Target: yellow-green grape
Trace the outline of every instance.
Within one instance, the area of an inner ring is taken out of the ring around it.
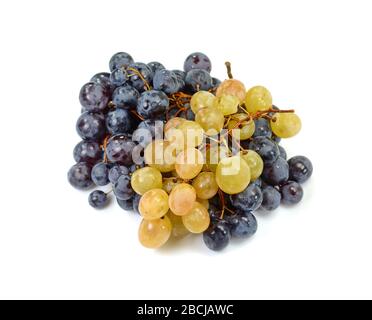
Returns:
[[[201,109],[209,107],[213,107],[214,103],[215,103],[216,97],[211,93],[207,91],[199,91],[193,95],[191,99],[190,104],[191,108],[195,115],[200,109]]]
[[[248,151],[243,151],[240,153],[243,160],[245,160],[249,167],[250,168],[251,178],[252,181],[257,179],[257,178],[261,176],[263,170],[264,164],[262,159],[258,153],[252,150],[246,150]]]
[[[217,134],[223,129],[224,123],[224,116],[221,111],[215,108],[206,108],[199,110],[197,114],[196,115],[195,120],[204,130],[207,135],[212,136]]]
[[[229,115],[234,114],[238,111],[238,107],[240,103],[239,98],[235,96],[231,95],[227,95],[225,94],[223,95],[222,95],[216,99],[214,107],[220,110],[225,116]]]
[[[301,129],[302,123],[301,125],[301,120],[296,114],[292,113],[277,113],[273,118],[271,121],[271,128],[275,135],[281,138],[289,138],[295,136]]]
[[[185,120],[184,122],[179,125],[178,129],[182,132],[185,146],[190,147],[196,147],[202,144],[203,140],[203,129],[199,124],[194,121]]]
[[[202,172],[194,179],[192,184],[195,189],[197,197],[201,199],[210,199],[216,195],[218,191],[218,186],[213,172]]]
[[[131,178],[131,185],[134,191],[139,194],[142,195],[146,192],[153,189],[162,188],[162,176],[159,170],[155,168],[151,167],[145,167],[140,169],[139,169],[134,172]]]
[[[210,222],[210,217],[207,209],[201,204],[197,202],[196,201],[193,207],[190,211],[189,211],[187,215],[182,216],[182,220],[185,227],[192,233],[201,233],[205,231],[209,226]]]
[[[265,111],[271,108],[272,106],[272,97],[270,92],[265,87],[261,86],[255,86],[248,90],[247,95],[246,93],[245,104],[246,110],[251,113],[255,113],[259,111]]]
[[[236,194],[242,192],[248,185],[250,181],[251,177],[250,169],[248,165],[239,155],[231,157],[222,159],[218,165],[216,171],[216,180],[219,187],[222,191],[228,194]]]
[[[234,79],[227,79],[220,84],[216,92],[216,97],[220,97],[223,95],[231,95],[235,96],[239,98],[239,102],[242,103],[244,102],[246,94],[246,89],[244,85],[241,81]]]
[[[177,185],[181,182],[176,178],[165,178],[162,185],[163,190],[170,194],[170,193],[176,185]]]
[[[139,204],[139,211],[142,217],[146,220],[151,220],[160,218],[164,216],[168,212],[169,208],[169,199],[168,195],[164,190],[160,189],[153,189],[146,192],[141,198]]]
[[[180,183],[173,188],[169,196],[169,207],[172,212],[177,215],[181,216],[186,214],[192,209],[194,204],[196,200],[196,192],[194,188],[190,185],[186,183]]]
[[[160,219],[150,220],[142,220],[140,225],[138,234],[140,243],[147,248],[155,249],[160,247],[164,245],[169,239],[171,235],[172,231],[172,225],[170,219],[166,216]]]
[[[192,179],[198,175],[201,171],[203,167],[204,162],[203,155],[198,149],[192,148],[188,148],[185,150],[180,152],[177,157],[175,167],[177,173],[180,178],[185,179]]]
[[[177,129],[185,120],[184,118],[176,117],[174,117],[166,122],[164,126],[164,133],[165,137],[167,137],[167,133],[172,129]]]
[[[229,121],[228,126],[229,131],[230,130],[234,130],[232,132],[233,137],[240,140],[246,140],[253,136],[253,135],[255,131],[255,123],[253,120],[249,120],[249,116],[246,114],[242,113],[238,113],[238,114],[233,115]]]
[[[178,239],[180,239],[190,234],[190,233],[186,228],[183,223],[182,218],[181,216],[176,215],[170,211],[169,211],[167,215],[165,216],[168,217],[170,219],[172,226],[172,234],[173,238]]]
[[[229,151],[226,147],[222,146],[215,145],[208,149],[207,148],[206,155],[206,163],[205,165],[206,169],[211,170],[209,171],[215,172],[218,164],[219,163],[221,159],[226,158],[229,156]]]
[[[144,151],[144,159],[146,164],[157,169],[161,172],[168,172],[173,171],[176,157],[174,149],[172,149],[169,142],[164,140],[155,140],[147,146]]]
[[[203,199],[197,198],[196,201],[197,202],[201,204],[208,210],[209,210],[209,201],[207,199]]]

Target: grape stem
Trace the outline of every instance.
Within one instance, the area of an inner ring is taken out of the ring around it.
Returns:
[[[134,68],[130,68],[126,69],[131,71],[141,79],[144,83],[144,87],[146,91],[149,90],[151,90],[151,87],[147,81],[143,76],[140,71]],[[134,75],[129,75],[129,77],[133,76]]]
[[[135,110],[130,110],[130,112],[142,121],[144,121],[144,118],[138,114]]]
[[[229,79],[233,79],[233,77],[231,69],[231,63],[227,61],[226,60],[225,65],[227,70],[227,74]]]
[[[107,152],[106,152],[108,140],[109,140],[111,136],[109,135],[108,134],[105,138],[101,147],[103,147],[104,151],[104,157],[103,161],[104,163],[108,163],[107,154]]]

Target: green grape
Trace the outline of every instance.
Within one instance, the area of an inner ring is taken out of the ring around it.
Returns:
[[[272,106],[272,97],[270,92],[265,87],[261,86],[255,86],[248,90],[247,95],[246,93],[245,104],[246,110],[251,113],[255,113],[259,111],[265,111],[271,108]]]
[[[221,83],[217,89],[216,94],[217,97],[221,97],[223,95],[230,95],[235,96],[238,98],[240,103],[243,103],[245,99],[246,93],[246,89],[244,85],[241,81],[234,79],[227,79]]]
[[[155,140],[145,147],[144,154],[144,159],[146,164],[157,169],[161,172],[168,172],[173,171],[176,158],[175,155],[176,155],[175,151],[171,146],[169,142],[164,140]]]
[[[242,159],[245,160],[249,167],[250,168],[251,178],[252,181],[256,180],[257,178],[261,176],[263,170],[264,164],[262,159],[258,153],[252,150],[248,150],[246,151],[242,151],[240,154]]]
[[[162,188],[162,176],[159,170],[155,168],[151,167],[145,167],[135,171],[132,175],[131,180],[131,184],[134,191],[139,194],[142,195],[146,192],[152,189]]]
[[[183,223],[187,230],[188,230],[192,233],[201,233],[203,232],[209,227],[210,223],[210,217],[207,209],[201,204],[197,202],[196,201],[192,209],[186,215],[182,216],[182,219]]]
[[[202,109],[208,107],[213,107],[214,103],[215,103],[216,97],[211,93],[207,91],[197,91],[192,97],[190,103],[191,108],[195,115],[200,109]]]
[[[216,180],[219,187],[222,191],[228,194],[236,194],[242,192],[248,185],[250,181],[251,176],[250,169],[247,163],[239,156],[232,156],[234,157],[225,158],[221,160],[217,167],[216,172]]]
[[[206,169],[211,170],[209,171],[215,172],[218,164],[220,160],[229,156],[229,151],[226,147],[222,146],[215,145],[208,149],[207,148],[206,155],[206,163],[205,165]]]
[[[212,136],[217,134],[223,129],[224,123],[224,116],[221,111],[215,108],[206,108],[199,110],[197,114],[196,115],[195,120],[204,130],[207,135]]]
[[[181,216],[186,214],[192,209],[194,204],[196,200],[196,192],[194,188],[190,185],[186,183],[180,183],[173,188],[169,196],[169,207],[172,212],[177,215]]]
[[[210,199],[216,195],[218,191],[218,186],[213,172],[202,172],[194,179],[192,184],[196,192],[197,197],[201,199]]]
[[[301,120],[296,114],[292,113],[277,113],[273,118],[271,121],[271,128],[275,135],[281,138],[289,138],[295,136],[301,129],[302,123],[301,125]]]
[[[169,208],[169,199],[168,195],[164,190],[160,189],[153,189],[146,192],[141,198],[139,204],[139,211],[141,215],[145,220],[149,220],[158,219],[164,216],[168,212]]]
[[[203,155],[198,149],[192,148],[188,148],[179,153],[176,159],[175,169],[179,177],[183,179],[192,179],[198,175],[201,171],[203,167],[204,162]]]
[[[238,111],[238,107],[240,103],[239,98],[237,97],[232,95],[228,95],[224,94],[217,98],[215,102],[214,107],[220,110],[223,114],[225,116],[229,115],[234,114]]]
[[[166,216],[160,219],[148,220],[143,219],[140,225],[138,234],[140,243],[145,247],[153,249],[158,248],[164,245],[169,239],[171,235],[172,231],[172,224],[169,218]]]
[[[170,194],[170,193],[174,187],[180,183],[180,181],[175,177],[171,178],[164,178],[162,186],[163,190]]]
[[[176,117],[174,117],[165,123],[164,128],[164,133],[165,137],[167,137],[167,133],[172,129],[177,129],[185,120],[184,118]]]
[[[235,139],[242,140],[246,140],[253,136],[253,135],[255,131],[255,123],[253,120],[249,120],[249,116],[246,114],[242,113],[238,113],[233,115],[228,123],[228,130],[232,130],[232,134]]]
[[[169,211],[167,215],[166,216],[170,219],[172,226],[172,234],[173,238],[178,239],[180,239],[190,234],[190,233],[186,228],[183,223],[182,218],[181,216],[176,215],[170,211]]]
[[[204,136],[203,128],[197,122],[193,121],[186,120],[180,124],[178,128],[181,132],[183,136],[183,142],[186,148],[187,147],[196,147],[202,144]]]
[[[196,201],[197,202],[201,204],[208,210],[209,208],[209,201],[207,199],[203,199],[197,198]]]

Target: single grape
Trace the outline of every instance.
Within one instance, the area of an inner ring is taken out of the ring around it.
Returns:
[[[115,88],[115,86],[111,83],[110,78],[110,73],[104,72],[103,72],[95,74],[91,79],[90,82],[93,82],[99,84],[105,88],[111,95]]]
[[[192,184],[196,192],[197,197],[201,199],[209,199],[213,197],[217,194],[218,190],[218,187],[215,176],[213,172],[202,172],[194,179]]]
[[[250,212],[243,212],[245,213],[236,214],[231,216],[227,215],[226,214],[225,218],[230,227],[230,230],[233,237],[240,238],[247,238],[255,234],[257,230],[257,221],[254,215]]]
[[[136,145],[127,135],[115,135],[109,139],[106,147],[106,151],[107,157],[109,161],[115,163],[119,163],[127,166],[133,164],[132,153]]]
[[[215,145],[206,150],[206,161],[205,165],[206,169],[212,171],[212,172],[216,172],[217,166],[221,160],[222,159],[229,157],[229,151],[225,146]]]
[[[271,186],[266,186],[262,188],[262,190],[263,200],[261,206],[264,209],[269,211],[274,210],[279,207],[281,200],[281,195],[279,191],[273,187]]]
[[[134,108],[137,106],[138,100],[140,96],[139,92],[136,89],[129,85],[125,85],[119,87],[115,89],[112,95],[112,101],[118,109],[119,108]]]
[[[292,181],[288,181],[280,187],[281,196],[282,196],[281,200],[283,204],[290,205],[299,203],[302,200],[303,196],[303,190],[300,184],[296,182]]]
[[[260,118],[255,120],[254,119],[255,125],[255,131],[253,137],[263,136],[264,137],[271,138],[272,136],[272,131],[269,123],[266,119],[262,118]]]
[[[150,220],[142,220],[139,229],[139,240],[142,245],[147,248],[154,249],[158,248],[164,245],[169,239],[171,235],[172,231],[172,227],[171,220],[166,216],[160,219]]]
[[[209,249],[215,251],[220,251],[224,249],[229,244],[231,237],[231,233],[229,227],[227,223],[223,221],[219,221],[219,222],[210,225],[210,226],[203,234],[203,238],[204,242]]]
[[[185,82],[186,85],[191,91],[196,92],[200,90],[208,90],[212,88],[212,79],[208,72],[204,70],[200,69],[193,69],[189,71],[188,71],[186,75]]]
[[[136,62],[129,65],[127,69],[129,79],[129,83],[136,89],[140,92],[144,92],[147,88],[144,81],[146,81],[147,84],[151,84],[153,79],[153,73],[150,67],[149,67],[145,64],[140,62]]]
[[[133,198],[127,200],[123,200],[117,199],[117,202],[120,207],[121,208],[126,211],[130,211],[133,210]]]
[[[289,168],[288,164],[286,160],[280,157],[274,162],[274,163],[266,165],[263,171],[262,177],[265,182],[273,186],[280,185],[289,179]]]
[[[110,182],[108,176],[111,165],[107,163],[101,162],[99,162],[92,168],[91,177],[94,183],[98,186],[104,186],[108,184]]]
[[[163,137],[164,122],[160,120],[148,119],[139,123],[138,128],[139,129],[148,129],[150,132],[153,140],[154,139],[162,139]]]
[[[248,165],[250,169],[251,175],[251,181],[255,180],[260,177],[263,171],[264,165],[263,161],[259,154],[252,150],[245,150],[247,151],[242,151],[240,154],[242,159],[245,160]]]
[[[155,90],[157,90],[162,91],[168,95],[174,94],[175,93],[179,91],[180,87],[180,83],[178,78],[176,74],[169,70],[164,70],[159,70],[155,73],[153,81],[153,86]]]
[[[108,202],[108,199],[107,194],[102,191],[98,190],[94,190],[96,191],[91,192],[88,199],[89,204],[94,208],[99,209],[100,209],[106,206]]]
[[[180,80],[178,81],[182,81],[184,82],[186,76],[186,72],[181,70],[172,70],[172,72],[174,72],[178,78]]]
[[[142,93],[138,101],[137,110],[139,115],[146,119],[154,119],[159,117],[163,115],[167,110],[169,106],[169,100],[167,96],[164,92],[155,90],[150,90]]]
[[[313,167],[311,161],[307,158],[303,156],[295,156],[288,160],[289,168],[289,179],[295,181],[299,183],[303,183],[308,180],[311,176],[313,171]]]
[[[238,156],[232,156],[234,157],[225,158],[221,160],[217,167],[216,172],[216,180],[218,185],[221,190],[228,194],[237,194],[243,191],[248,185],[250,181],[251,177],[250,169],[247,163]]]
[[[153,189],[157,189],[162,188],[162,176],[160,172],[160,171],[155,168],[149,167],[145,167],[135,171],[132,175],[131,179],[131,183],[133,190],[137,193],[142,195],[148,191]]]
[[[89,164],[85,162],[80,162],[72,166],[68,172],[68,180],[72,186],[78,189],[82,189],[82,190],[90,188],[93,184],[93,182],[91,178],[91,172],[92,168],[91,164]]]
[[[181,216],[176,215],[170,211],[169,211],[166,216],[170,219],[172,226],[172,236],[176,239],[180,239],[190,234],[189,230],[187,230],[183,223],[182,218]]]
[[[113,186],[113,190],[117,198],[121,200],[128,200],[132,198],[134,194],[134,192],[131,186],[131,179],[129,175],[121,175]]]
[[[245,99],[246,95],[246,89],[244,85],[241,81],[234,79],[228,79],[226,80],[225,80],[219,85],[217,89],[216,94],[217,97],[221,97],[223,95],[230,95],[234,96],[238,98],[240,103],[243,103]]]
[[[108,175],[109,181],[113,184],[115,184],[121,175],[129,175],[129,170],[126,166],[118,164],[114,164],[109,171]]]
[[[112,71],[119,68],[125,68],[129,66],[130,64],[134,62],[133,58],[127,53],[123,52],[119,52],[112,56],[109,63],[110,71]]]
[[[249,149],[250,149],[256,152],[260,155],[263,160],[265,164],[271,164],[277,160],[280,154],[278,146],[276,143],[265,137],[255,137],[249,144]]]
[[[89,163],[94,164],[102,160],[103,158],[103,151],[99,143],[98,143],[94,141],[87,141],[83,140],[76,145],[73,151],[73,156],[76,162],[85,162]]]
[[[196,201],[196,192],[194,188],[190,185],[186,183],[180,183],[173,187],[173,188],[169,195],[169,207],[172,212],[177,215],[182,216],[187,214],[193,207]]]
[[[101,141],[104,137],[106,133],[105,125],[103,119],[102,115],[96,113],[84,112],[79,117],[76,124],[76,128],[77,132],[82,139],[97,141]]]
[[[192,179],[196,177],[201,171],[203,167],[204,161],[203,155],[198,149],[192,148],[188,148],[183,151],[179,153],[176,159],[175,169],[179,177],[183,179]]]
[[[243,211],[254,211],[259,208],[262,202],[263,198],[261,189],[256,185],[254,184],[250,184],[245,190],[237,194],[231,195],[230,198],[231,203],[234,208]]]
[[[272,98],[271,94],[265,87],[261,86],[255,86],[248,90],[245,99],[245,106],[248,112],[253,113],[255,113],[261,111],[265,111],[271,108],[272,106]]]
[[[148,165],[157,169],[161,172],[171,172],[175,167],[176,158],[175,155],[175,150],[171,148],[170,143],[164,140],[155,140],[147,146],[144,151],[144,160]]]
[[[192,110],[195,114],[201,109],[210,107],[211,108],[215,106],[216,97],[211,93],[207,91],[197,91],[192,97],[190,101],[190,105]]]
[[[196,115],[195,120],[203,129],[207,135],[212,136],[213,136],[219,133],[223,129],[224,123],[225,118],[221,111],[215,108],[204,108],[200,110],[199,110]]]
[[[239,113],[232,115],[231,118],[228,123],[228,130],[232,130],[232,134],[235,139],[240,140],[246,140],[250,138],[253,134],[255,130],[255,122],[252,120],[250,120],[248,115],[244,113]]]
[[[204,136],[204,132],[202,127],[197,122],[188,120],[186,120],[180,124],[178,128],[181,131],[182,135],[182,141],[178,141],[176,142],[178,146],[182,146],[181,149],[182,149],[187,146],[188,147],[196,147],[202,144],[203,142]],[[177,139],[179,136],[178,132],[175,136]]]
[[[89,82],[82,87],[80,91],[79,98],[81,104],[86,111],[93,112],[101,112],[106,108],[109,101],[110,96],[110,92],[105,87],[100,84],[93,82]]]
[[[194,52],[189,55],[186,59],[184,63],[184,72],[188,72],[193,69],[202,69],[210,73],[212,68],[211,62],[209,58],[204,54],[199,52]]]
[[[286,160],[287,158],[287,154],[285,150],[282,146],[278,145],[279,151],[280,153],[280,157]]]
[[[169,209],[169,205],[168,203],[169,199],[168,195],[164,190],[160,189],[153,189],[144,193],[141,198],[139,204],[139,211],[142,217],[146,220],[151,220],[158,219],[162,217],[167,213]]]
[[[231,95],[224,94],[216,98],[215,102],[214,107],[218,109],[222,112],[224,116],[231,115],[237,113],[239,104],[240,102],[238,97]]]
[[[164,65],[159,62],[155,61],[148,63],[147,65],[152,71],[154,75],[158,70],[162,70],[165,69]]]
[[[301,120],[296,114],[292,113],[278,113],[272,118],[271,122],[271,126],[273,133],[277,136],[281,138],[289,138],[294,136],[300,132],[301,128]]]
[[[110,81],[115,87],[119,87],[125,85],[127,82],[128,84],[129,79],[127,70],[122,68],[117,69],[113,70],[110,76]]]
[[[192,233],[201,233],[205,231],[209,226],[210,222],[210,217],[207,209],[201,204],[197,202],[195,202],[193,207],[187,214],[182,216],[182,219],[183,223],[187,230],[188,230]]]
[[[106,117],[106,127],[108,132],[112,135],[120,134],[129,133],[132,131],[131,117],[128,111],[124,109],[118,108],[109,112],[108,113]]]
[[[174,129],[178,129],[181,124],[185,121],[185,119],[180,117],[173,117],[175,118],[171,118],[169,121],[168,120],[164,126],[164,133],[165,137],[169,140],[168,138],[170,130]],[[168,137],[167,135],[168,132]]]

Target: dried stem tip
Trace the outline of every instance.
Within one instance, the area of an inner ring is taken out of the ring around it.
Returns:
[[[231,70],[231,63],[227,61],[226,63],[225,61],[225,65],[227,70],[228,77],[229,79],[233,79],[233,76]]]

